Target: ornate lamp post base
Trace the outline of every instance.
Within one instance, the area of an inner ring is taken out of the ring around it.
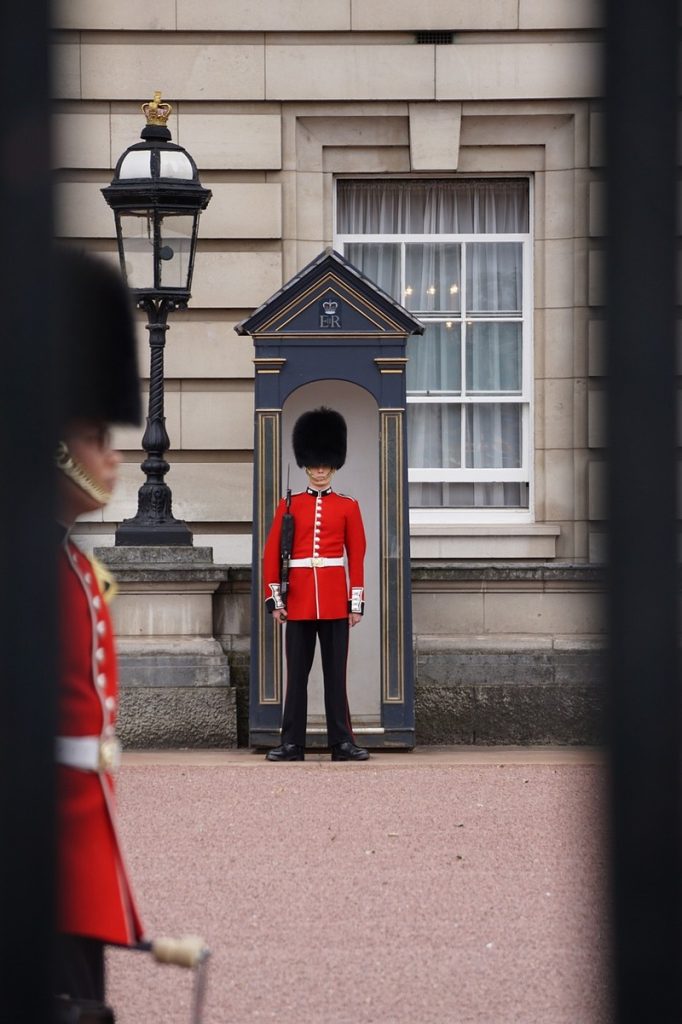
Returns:
[[[151,483],[147,482],[138,491],[138,512],[133,518],[123,521],[115,532],[115,546],[193,546],[193,535],[186,523],[175,518],[170,511],[170,490],[166,484]],[[163,511],[168,507],[168,512]]]
[[[157,524],[141,523],[135,518],[123,522],[116,530],[115,539],[115,546],[193,546],[193,534],[184,522],[175,519],[169,523]]]
[[[163,361],[168,312],[184,303],[172,298],[157,300],[143,298],[138,301],[138,306],[147,312],[151,355],[149,409],[142,445],[147,455],[141,467],[147,478],[138,491],[138,507],[135,517],[124,521],[115,532],[115,546],[176,546],[193,544],[192,532],[183,521],[177,520],[172,514],[172,493],[164,478],[170,467],[164,456],[170,444],[165,425],[164,406],[164,378]]]

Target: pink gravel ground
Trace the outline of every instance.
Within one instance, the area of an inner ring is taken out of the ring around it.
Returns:
[[[317,760],[275,766],[249,754],[227,763],[127,764],[119,776],[120,820],[131,872],[148,935],[200,933],[212,947],[204,1024],[242,1024],[271,1021],[316,1024],[601,1024],[608,1020],[606,979],[604,766],[598,762],[537,764],[501,763],[417,762],[409,754],[386,763],[379,754],[366,764],[346,765]],[[156,966],[147,955],[113,950],[109,957],[109,997],[120,1024],[188,1022],[192,976],[181,968]]]

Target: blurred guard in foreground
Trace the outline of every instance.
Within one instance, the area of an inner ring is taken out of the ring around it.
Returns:
[[[140,423],[140,403],[133,322],[129,297],[120,275],[111,267],[83,254],[64,251],[58,255],[55,294],[57,355],[61,377],[61,437],[56,456],[58,471],[58,572],[60,628],[60,666],[56,749],[58,870],[57,875],[57,959],[55,984],[60,1020],[114,1020],[105,1006],[104,944],[133,945],[143,936],[116,829],[113,774],[117,765],[119,748],[115,736],[118,690],[117,667],[108,601],[112,588],[100,567],[79,550],[69,533],[78,516],[100,509],[111,499],[121,456],[110,447],[109,425]]]
[[[305,468],[309,483],[306,489],[279,503],[264,549],[263,574],[266,604],[278,623],[286,622],[287,689],[282,722],[282,743],[266,755],[269,761],[304,760],[307,711],[307,686],[318,636],[321,650],[328,740],[333,761],[367,761],[369,752],[355,744],[347,701],[346,680],[349,628],[360,623],[364,609],[363,567],[366,544],[361,512],[355,499],[332,491],[331,482],[334,472],[346,462],[347,430],[343,417],[333,409],[321,408],[304,413],[296,422],[293,433],[294,452],[298,466]],[[282,544],[283,526],[293,525],[293,541]],[[348,579],[344,562],[344,551],[347,557]]]

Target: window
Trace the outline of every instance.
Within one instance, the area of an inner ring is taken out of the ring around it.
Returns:
[[[418,317],[425,326],[425,335],[409,339],[407,372],[410,503],[412,510],[486,510],[516,514],[529,508],[530,454],[530,276],[529,181],[516,179],[364,180],[337,181],[337,248],[355,266]]]

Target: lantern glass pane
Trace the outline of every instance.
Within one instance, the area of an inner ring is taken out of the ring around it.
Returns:
[[[174,288],[189,289],[190,279],[192,260],[192,244],[195,220],[195,215],[166,215],[160,217],[159,286],[165,288]]]
[[[160,178],[166,178],[186,180],[192,181],[194,177],[194,171],[191,163],[186,154],[179,151],[173,150],[166,151],[160,150]]]
[[[124,260],[124,271],[129,287],[136,289],[153,290],[155,286],[154,269],[154,217],[145,210],[140,212],[128,211],[120,214],[120,229]]]
[[[118,175],[119,179],[128,179],[151,178],[151,154],[150,150],[134,150],[127,153],[122,161]]]

